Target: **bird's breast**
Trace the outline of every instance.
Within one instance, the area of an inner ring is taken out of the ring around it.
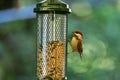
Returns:
[[[78,41],[74,36],[71,41],[71,46],[73,50],[74,51],[78,51],[77,47]]]

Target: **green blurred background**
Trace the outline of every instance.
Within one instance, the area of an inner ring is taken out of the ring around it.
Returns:
[[[69,40],[72,35],[72,31],[76,30],[78,29],[82,31],[84,35],[83,44],[83,58],[81,62],[79,55],[75,51],[73,54],[70,45],[68,45],[68,66],[67,70],[68,80],[120,80],[120,0],[62,0],[69,4],[71,9],[72,9],[72,13],[69,15],[68,28],[68,36]],[[0,3],[0,80],[35,80],[36,64],[36,34],[37,22],[36,17],[34,12],[33,14],[33,9],[35,6],[37,2],[42,1],[40,0],[1,0]]]

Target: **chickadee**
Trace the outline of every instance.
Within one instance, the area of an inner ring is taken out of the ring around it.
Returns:
[[[73,36],[71,41],[71,45],[73,52],[78,52],[80,55],[81,60],[82,58],[82,54],[83,50],[82,45],[82,41],[83,35],[81,31],[77,30],[73,32]]]

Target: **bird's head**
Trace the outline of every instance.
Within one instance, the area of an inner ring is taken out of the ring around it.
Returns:
[[[82,40],[83,36],[83,34],[80,30],[76,30],[73,32],[74,36],[75,37]]]

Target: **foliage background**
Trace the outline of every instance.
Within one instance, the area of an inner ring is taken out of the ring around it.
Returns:
[[[120,41],[120,9],[120,0],[62,0],[69,4],[72,10],[72,12],[69,16],[68,27],[68,37],[69,39],[72,35],[72,31],[79,29],[83,32],[84,36],[83,43],[83,50],[84,48],[83,56],[83,60],[81,61],[78,54],[74,52],[73,54],[70,45],[68,45],[68,54],[69,52],[68,59],[68,80],[119,80],[120,78]],[[18,19],[14,21],[4,22],[0,23],[0,80],[35,80],[36,56],[36,30],[37,24],[35,17],[34,18],[22,19]],[[5,11],[5,10],[14,8],[19,11],[22,7],[26,6],[37,5],[35,4],[41,0],[1,0],[0,3],[0,11]],[[9,11],[6,15],[6,17],[9,16]],[[2,20],[0,17],[0,21]]]

